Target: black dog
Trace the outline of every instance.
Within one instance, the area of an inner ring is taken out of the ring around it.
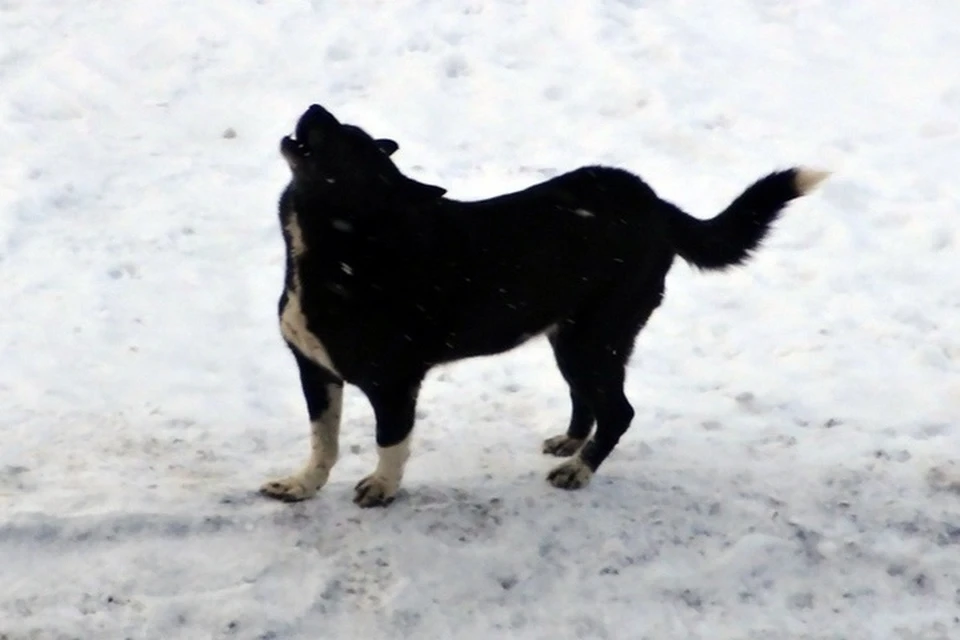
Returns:
[[[342,124],[321,106],[313,105],[299,119],[294,138],[284,137],[280,149],[293,175],[279,202],[280,219],[287,250],[285,288],[279,304],[281,331],[296,358],[312,428],[312,455],[304,469],[292,476],[263,485],[263,494],[288,502],[309,498],[324,485],[337,458],[342,389],[347,381],[365,392],[375,411],[379,463],[375,471],[357,485],[354,501],[364,507],[389,504],[397,492],[407,459],[419,387],[429,369],[441,363],[510,350],[535,336],[546,333],[570,392],[573,413],[566,433],[546,440],[543,451],[558,456],[576,455],[549,472],[548,479],[556,488],[575,489],[586,484],[629,426],[634,412],[623,392],[625,366],[636,336],[663,298],[665,277],[676,255],[702,269],[720,269],[745,262],[785,205],[813,189],[828,174],[799,167],[773,173],[754,183],[715,219],[699,221],[659,197],[640,178],[620,169],[584,167],[519,192],[476,202],[460,202],[444,198],[445,190],[406,178],[388,157],[398,146],[390,140],[375,140],[358,127]]]

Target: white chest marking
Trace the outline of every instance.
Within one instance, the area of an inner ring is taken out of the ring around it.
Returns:
[[[307,320],[302,308],[301,297],[301,285],[297,262],[308,250],[303,238],[302,230],[299,225],[296,212],[292,212],[286,225],[289,241],[288,250],[292,255],[291,268],[291,287],[286,290],[287,300],[280,318],[280,330],[285,340],[295,347],[302,355],[333,373],[339,375],[326,348],[317,336],[308,329]]]
[[[300,301],[299,286],[295,286],[294,290],[287,290],[287,301],[280,319],[280,326],[283,337],[301,353],[310,360],[334,373],[339,375],[326,348],[316,335],[309,331]]]
[[[295,260],[303,256],[306,251],[306,246],[303,237],[302,231],[299,224],[296,211],[291,211],[289,219],[285,225],[285,229],[289,238],[289,243],[288,250]]]

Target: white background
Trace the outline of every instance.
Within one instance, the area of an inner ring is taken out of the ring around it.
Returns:
[[[0,0],[0,638],[704,638],[958,638],[960,629],[960,3],[950,0],[764,0],[300,2]],[[284,265],[275,202],[289,175],[276,146],[311,101],[402,146],[395,159],[405,171],[462,199],[494,195],[591,162],[619,165],[639,173],[662,195],[702,218],[714,215],[754,179],[773,169],[804,163],[835,172],[821,190],[791,207],[750,266],[724,274],[700,274],[679,261],[669,277],[666,301],[642,335],[629,369],[628,394],[638,411],[631,430],[588,488],[572,494],[548,487],[539,443],[567,426],[567,391],[540,339],[506,356],[459,363],[434,372],[425,385],[404,492],[389,510],[362,511],[351,503],[353,484],[376,463],[371,410],[355,389],[346,394],[341,461],[321,495],[297,506],[269,502],[254,493],[263,480],[297,469],[308,452],[306,415],[292,359],[281,343],[275,314]]]

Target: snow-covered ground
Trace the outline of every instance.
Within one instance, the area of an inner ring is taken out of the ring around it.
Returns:
[[[808,0],[327,1],[255,2],[0,0],[0,638],[286,638],[929,639],[960,638],[960,2],[950,0]],[[360,510],[350,502],[353,484],[375,464],[371,410],[355,389],[346,394],[342,459],[323,493],[305,504],[281,505],[254,494],[263,480],[296,469],[308,452],[306,417],[292,359],[281,344],[275,314],[283,261],[274,203],[288,175],[276,145],[311,101],[402,145],[396,160],[407,172],[464,198],[495,194],[592,161],[619,165],[641,173],[661,194],[701,217],[712,216],[753,179],[774,168],[804,163],[836,172],[818,193],[793,205],[750,267],[708,276],[677,263],[664,304],[639,340],[627,387],[638,413],[631,429],[588,489],[570,494],[547,486],[540,442],[567,425],[567,393],[542,340],[501,357],[464,362],[434,372],[426,382],[404,494],[388,510]]]

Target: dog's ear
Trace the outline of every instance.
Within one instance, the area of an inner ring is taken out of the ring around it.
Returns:
[[[410,204],[418,204],[439,199],[445,194],[447,190],[441,187],[425,184],[409,178],[403,177],[402,181],[397,186],[395,192],[398,197],[402,202]]]
[[[375,142],[381,151],[388,156],[392,155],[400,148],[397,142],[391,139],[376,139]]]

